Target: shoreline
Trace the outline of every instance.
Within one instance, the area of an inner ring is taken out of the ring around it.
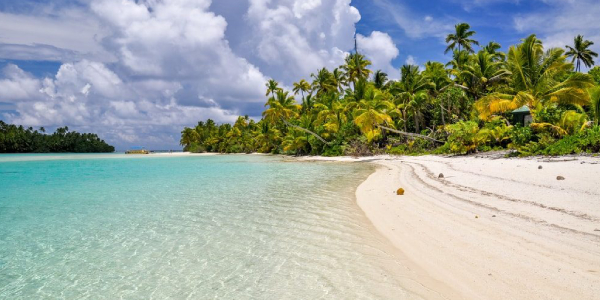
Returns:
[[[475,156],[455,157],[430,156],[410,157],[376,156],[359,158],[311,157],[298,159],[303,161],[362,162],[377,164],[377,169],[356,190],[357,203],[378,231],[399,250],[399,258],[413,275],[413,280],[432,292],[426,299],[594,299],[600,292],[600,186],[596,183],[600,175],[600,158],[583,156],[549,159],[545,157],[515,158],[479,157]],[[402,186],[407,192],[404,196],[397,196],[394,191]],[[438,173],[443,173],[445,178],[438,178]],[[563,176],[566,180],[557,180],[557,176]]]

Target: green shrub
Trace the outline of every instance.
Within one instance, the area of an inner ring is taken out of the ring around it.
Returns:
[[[537,142],[530,142],[522,146],[516,147],[520,156],[543,155],[557,156],[560,155],[576,154],[585,152],[588,153],[595,153],[600,152],[600,126],[594,126],[594,127],[586,129],[576,134],[567,136],[560,139],[556,139],[549,134],[539,134]]]
[[[480,141],[478,137],[479,128],[477,123],[472,121],[462,121],[455,124],[450,125],[446,126],[446,130],[449,134],[448,140],[446,144],[446,148],[449,152],[457,154],[467,154],[475,152],[480,144]]]
[[[323,151],[322,156],[331,157],[340,156],[344,155],[344,151],[342,146],[340,145],[333,145],[331,146],[326,146],[325,150]]]
[[[510,147],[512,148],[516,148],[521,147],[532,141],[535,136],[531,128],[529,127],[524,127],[520,125],[515,125],[510,132],[510,138],[511,142]]]

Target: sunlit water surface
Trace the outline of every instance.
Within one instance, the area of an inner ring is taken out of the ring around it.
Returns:
[[[318,299],[402,299],[406,292],[401,288],[396,275],[401,266],[388,250],[388,243],[376,233],[355,202],[354,189],[374,170],[367,164],[309,163],[296,162],[274,157],[252,156],[185,156],[63,155],[0,155],[0,299],[166,299]]]

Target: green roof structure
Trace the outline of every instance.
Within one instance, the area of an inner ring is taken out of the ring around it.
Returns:
[[[526,113],[524,114],[530,113],[530,109],[526,106],[522,106],[522,107],[515,110],[510,113],[514,113],[512,114]]]

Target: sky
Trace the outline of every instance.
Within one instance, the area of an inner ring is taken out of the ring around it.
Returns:
[[[598,43],[591,48],[600,53],[600,2],[594,0],[246,0],[0,0],[0,120],[14,124],[51,129],[66,125],[72,130],[97,133],[120,151],[136,145],[152,149],[179,149],[180,131],[186,126],[194,126],[198,121],[210,118],[219,123],[232,122],[241,114],[259,119],[265,103],[265,82],[272,77],[287,89],[296,82],[323,67],[333,68],[342,64],[345,56],[354,49],[354,37],[356,32],[359,51],[372,61],[372,70],[381,69],[393,79],[400,77],[399,68],[404,64],[422,65],[429,60],[447,62],[444,39],[457,23],[468,22],[477,33],[475,37],[482,45],[494,40],[506,49],[532,33],[537,34],[546,47],[562,47],[573,44],[573,37],[578,34]]]

